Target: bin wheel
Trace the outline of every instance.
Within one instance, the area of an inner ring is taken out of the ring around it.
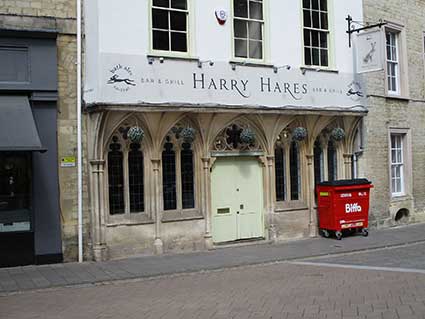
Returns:
[[[320,230],[322,231],[322,235],[326,238],[329,238],[330,234],[328,230],[324,229]]]
[[[368,235],[368,229],[367,228],[363,228],[361,232],[364,237],[367,237]]]
[[[342,232],[340,231],[336,231],[335,234],[337,240],[341,240],[342,238]]]

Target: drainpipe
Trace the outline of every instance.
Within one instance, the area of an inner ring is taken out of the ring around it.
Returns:
[[[77,0],[77,41],[77,160],[78,198],[78,262],[82,263],[83,259],[83,224],[82,181],[82,139],[81,116],[81,112],[82,100],[81,95],[82,91],[81,78],[81,14],[81,0]]]

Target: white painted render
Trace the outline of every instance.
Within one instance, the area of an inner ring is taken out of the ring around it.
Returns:
[[[108,103],[117,102],[115,98],[109,99],[99,92],[105,89],[105,80],[101,73],[112,66],[101,64],[112,56],[123,65],[128,61],[138,60],[140,64],[148,64],[147,55],[155,53],[150,51],[150,0],[85,0],[86,48],[85,101],[89,103]],[[218,66],[232,61],[232,0],[195,0],[190,2],[190,57],[202,60],[213,60]],[[265,62],[268,66],[256,68],[259,72],[270,72],[270,65],[279,66],[290,65],[293,72],[303,66],[303,52],[301,0],[264,0],[265,20]],[[331,60],[333,64],[330,68],[338,73],[320,72],[326,81],[331,75],[337,82],[340,75],[353,74],[353,48],[348,47],[347,23],[345,19],[349,14],[356,20],[362,20],[362,0],[329,0],[329,17],[331,37]],[[230,17],[224,26],[219,25],[215,16],[215,9],[226,9]],[[309,77],[318,78],[316,72],[308,71],[304,76],[308,82]],[[134,103],[135,99],[128,99],[123,94],[121,103]],[[192,62],[182,59],[172,63],[187,65]],[[154,63],[151,67],[155,70],[164,66]],[[221,68],[217,68],[217,77],[221,76]],[[254,68],[250,66],[238,66],[242,68]],[[148,102],[139,97],[137,101]],[[214,66],[208,71],[214,73]]]

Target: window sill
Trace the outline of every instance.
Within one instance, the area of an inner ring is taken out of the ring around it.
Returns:
[[[233,66],[238,66],[257,67],[264,67],[273,68],[274,66],[275,65],[266,62],[260,61],[246,60],[240,59],[242,60],[236,59],[234,59],[229,61],[229,64]]]
[[[197,220],[204,219],[204,216],[197,210],[190,210],[186,211],[182,210],[184,211],[163,211],[162,214],[162,222],[165,223],[171,222],[186,221]]]
[[[130,219],[125,220],[123,217],[122,220],[118,221],[111,221],[105,225],[107,226],[105,227],[113,227],[126,226],[130,226],[154,224],[154,220],[150,219],[149,217],[145,215],[144,217],[140,216],[137,220],[135,219],[130,220]],[[114,219],[112,218],[110,217],[110,219]]]
[[[151,59],[156,60],[156,59],[160,60],[159,63],[163,63],[166,60],[174,60],[187,61],[191,61],[195,62],[199,61],[199,58],[197,57],[186,55],[181,55],[169,53],[162,53],[156,52],[147,55],[148,60]],[[160,58],[161,59],[165,60],[161,62]]]
[[[413,200],[413,198],[409,195],[404,194],[402,195],[390,195],[392,196],[391,198],[391,202],[400,202],[409,200]]]
[[[275,202],[275,207],[274,212],[277,213],[282,213],[294,211],[304,210],[308,209],[308,207],[304,201],[288,201],[286,202]]]
[[[407,102],[410,101],[410,97],[409,96],[397,95],[389,94],[387,91],[387,94],[385,96],[386,99],[391,99],[405,101]]]
[[[309,66],[305,66],[305,65],[300,67],[301,72],[305,73],[306,71],[315,72],[336,73],[338,73],[340,72],[336,69],[321,67]]]

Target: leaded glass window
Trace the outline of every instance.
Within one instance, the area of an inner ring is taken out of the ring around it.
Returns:
[[[300,168],[299,147],[297,143],[298,142],[293,141],[291,144],[290,151],[290,179],[291,185],[290,189],[291,195],[291,200],[299,200],[300,198],[300,190],[301,192],[300,185],[301,187],[300,178],[301,180]]]
[[[172,210],[177,209],[176,184],[176,155],[169,137],[167,137],[168,141],[165,143],[163,153],[162,151],[163,189],[163,198],[164,210]]]
[[[314,144],[314,170],[315,186],[324,180],[323,175],[323,150],[321,144],[319,140],[316,140]]]
[[[280,147],[276,147],[275,150],[275,180],[276,196],[276,200],[279,201],[285,201],[286,199],[286,195],[285,190],[286,186],[285,179],[286,178],[285,169],[286,164],[285,163],[285,154],[284,149]]]
[[[328,143],[327,152],[328,172],[328,180],[331,181],[337,180],[337,153],[336,146],[333,140],[330,139]]]
[[[130,213],[144,212],[144,171],[143,154],[140,149],[141,145],[138,143],[130,143],[130,150],[128,154],[129,185],[130,205]]]
[[[193,154],[190,143],[183,143],[181,153],[181,172],[182,194],[182,209],[194,208],[195,203],[194,198],[194,175],[193,158]]]
[[[178,217],[185,210],[196,209],[195,182],[195,159],[193,147],[193,143],[196,138],[196,130],[187,124],[178,123],[169,132],[165,139],[162,155],[162,171],[163,207],[164,211],[175,211],[169,213],[169,217],[176,213]]]
[[[301,190],[301,173],[300,142],[293,140],[293,139],[290,133],[291,129],[285,129],[278,137],[275,147],[275,186],[276,202],[297,201],[302,199]]]
[[[108,153],[108,174],[109,196],[109,209],[111,215],[120,214],[125,214],[124,191],[124,181],[123,158],[123,154],[121,150],[121,146],[118,142],[118,138],[114,136],[111,143],[109,147],[110,149]]]

